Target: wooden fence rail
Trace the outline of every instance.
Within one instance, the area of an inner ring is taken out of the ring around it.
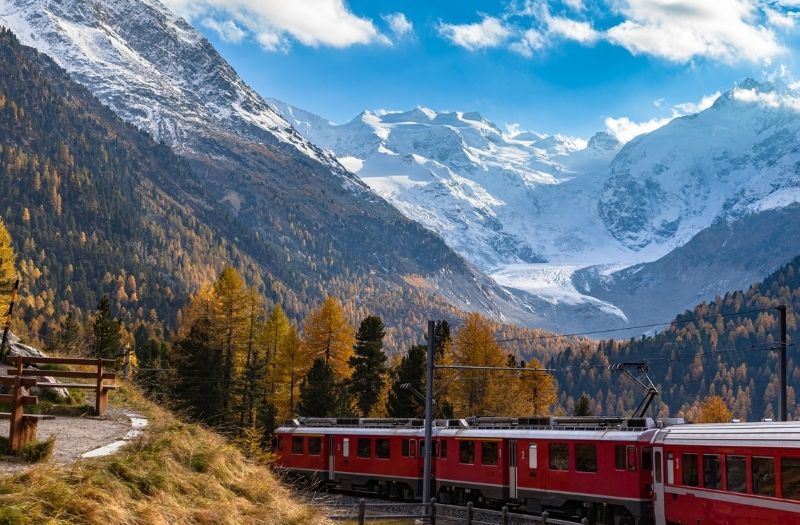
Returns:
[[[512,513],[504,506],[501,511],[474,508],[471,502],[467,503],[466,507],[436,503],[435,498],[427,505],[419,503],[368,503],[362,498],[358,503],[356,516],[351,513],[330,515],[329,519],[340,521],[355,521],[360,525],[364,525],[372,520],[386,520],[415,519],[422,520],[431,525],[436,525],[437,520],[448,523],[456,522],[468,525],[493,525],[497,524],[508,525],[512,522],[517,523],[527,523],[539,525],[590,525],[589,519],[584,518],[579,522],[561,520],[550,518],[548,512],[543,512],[540,516]],[[386,509],[387,507],[397,509],[404,509],[412,507],[421,509],[421,512],[411,513],[381,513],[367,512],[371,509]],[[491,521],[479,520],[475,518],[476,510],[483,516],[495,518]]]
[[[26,395],[26,389],[36,386],[37,382],[35,378],[29,378],[16,375],[14,376],[0,376],[0,385],[11,387],[11,394],[0,394],[0,403],[10,405],[10,412],[0,412],[0,419],[9,419],[9,431],[7,449],[8,454],[15,454],[26,444],[35,440],[39,420],[54,419],[51,415],[24,414],[24,407],[37,404],[39,399],[35,396]]]
[[[89,389],[96,391],[95,415],[100,416],[104,415],[107,408],[109,391],[116,389],[117,385],[105,383],[106,380],[115,380],[117,375],[113,372],[105,371],[104,367],[114,367],[115,361],[111,359],[45,357],[15,356],[8,359],[16,365],[16,369],[9,369],[7,373],[36,380],[37,377],[51,377],[75,379],[94,379],[91,383],[74,382],[70,383],[56,383],[37,381],[35,386],[39,388],[56,388]],[[96,368],[92,371],[48,370],[22,368],[26,365],[74,365]]]

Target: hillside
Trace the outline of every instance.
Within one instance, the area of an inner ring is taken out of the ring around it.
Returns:
[[[796,257],[762,281],[746,289],[725,294],[710,302],[704,302],[676,317],[670,326],[648,337],[603,341],[552,339],[545,335],[538,339],[516,341],[507,346],[523,355],[537,357],[555,370],[561,391],[559,404],[563,409],[570,410],[581,394],[586,393],[593,399],[592,407],[595,414],[623,415],[630,413],[642,397],[640,388],[620,374],[610,372],[607,365],[619,362],[646,361],[650,368],[650,375],[662,393],[659,415],[694,415],[701,400],[709,395],[720,395],[730,407],[735,417],[745,420],[758,420],[763,417],[774,417],[777,410],[777,353],[773,351],[779,338],[777,305],[786,305],[788,310],[788,331],[790,347],[788,353],[789,416],[793,419],[800,417],[800,409],[794,401],[800,383],[800,372],[794,344],[800,337],[797,313],[800,309],[800,257]],[[530,337],[509,332],[501,337]]]
[[[330,156],[303,138],[239,77],[202,35],[155,0],[121,0],[91,4],[78,0],[53,2],[13,0],[0,4],[0,22],[9,26],[23,42],[47,54],[122,119],[147,132],[184,158],[197,175],[201,190],[192,194],[198,204],[216,211],[202,221],[259,266],[264,291],[295,315],[328,292],[351,299],[350,285],[364,291],[354,298],[353,309],[365,307],[383,313],[396,324],[409,311],[382,308],[408,296],[429,305],[428,310],[442,316],[452,305],[510,319],[520,319],[524,314],[514,299],[449,248],[439,237],[406,217],[374,193]]]
[[[115,395],[116,402],[134,407],[149,418],[150,424],[143,436],[112,456],[86,460],[67,466],[40,465],[25,473],[12,476],[0,476],[0,522],[17,525],[46,523],[121,524],[213,523],[218,524],[323,524],[325,520],[297,502],[295,497],[277,483],[269,469],[244,459],[240,451],[215,434],[198,425],[184,423],[169,413],[144,399],[131,387],[126,387]]]
[[[158,321],[170,328],[176,326],[175,314],[201,283],[212,280],[226,262],[237,266],[248,280],[297,320],[326,292],[344,297],[348,312],[354,321],[376,311],[392,323],[390,344],[396,346],[410,340],[428,316],[453,318],[457,312],[437,292],[437,286],[424,270],[406,262],[390,276],[368,270],[367,258],[343,257],[331,243],[317,261],[298,262],[298,253],[284,243],[292,231],[310,243],[317,239],[315,229],[303,230],[290,221],[280,223],[283,234],[264,236],[252,230],[209,194],[195,168],[171,150],[120,119],[44,55],[19,44],[14,35],[4,30],[0,35],[0,179],[5,189],[0,196],[0,211],[11,232],[19,255],[18,266],[23,279],[17,329],[34,341],[43,341],[56,321],[70,311],[85,319],[103,293],[112,297],[115,312],[127,325]],[[446,280],[466,264],[451,253],[455,267],[434,272]],[[432,252],[441,242],[424,232]],[[486,299],[480,283],[471,289]],[[280,201],[282,205],[292,207],[291,201]]]

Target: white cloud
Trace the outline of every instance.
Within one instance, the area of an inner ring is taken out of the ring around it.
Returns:
[[[440,22],[438,26],[439,34],[453,43],[472,51],[485,48],[496,47],[505,42],[511,34],[511,30],[504,25],[502,21],[497,18],[489,16],[485,16],[481,22],[469,24],[449,24]]]
[[[561,17],[548,17],[547,22],[549,32],[580,43],[586,44],[590,44],[595,42],[601,38],[601,34],[596,31],[589,23]]]
[[[768,24],[781,29],[791,29],[795,27],[797,13],[793,12],[783,12],[769,8],[765,8],[764,11],[766,15]]]
[[[200,22],[202,25],[216,32],[223,41],[231,43],[240,43],[246,36],[246,32],[241,28],[232,20],[228,20],[221,22],[213,18],[209,17]]]
[[[636,122],[627,117],[622,117],[618,118],[608,117],[605,120],[605,125],[608,132],[617,138],[621,143],[625,143],[642,134],[649,133],[667,124],[676,118],[700,112],[711,107],[720,95],[719,91],[703,97],[696,103],[689,102],[674,105],[670,109],[671,115],[667,117],[658,117],[642,122]],[[658,107],[664,99],[658,99]]]
[[[563,3],[567,6],[571,8],[576,11],[582,11],[584,7],[583,0],[563,0]]]
[[[408,20],[404,14],[398,12],[381,16],[388,24],[393,33],[398,37],[402,37],[414,34],[413,24]]]
[[[511,50],[527,58],[531,58],[533,55],[533,51],[543,48],[545,45],[545,40],[543,35],[538,31],[534,29],[529,29],[523,33],[521,40],[514,42],[509,46]]]
[[[371,20],[355,15],[348,9],[343,0],[163,0],[167,7],[189,19],[201,16],[232,19],[239,27],[250,31],[265,49],[280,49],[285,46],[290,38],[308,46],[326,46],[342,48],[358,44],[387,43],[388,39],[379,32]]]
[[[800,97],[786,93],[780,93],[773,91],[765,92],[752,89],[735,88],[732,93],[733,99],[741,102],[752,103],[775,109],[783,107],[789,109],[800,112]]]
[[[771,58],[785,51],[772,30],[759,23],[759,10],[756,4],[759,0],[717,0],[700,2],[695,0],[618,0],[614,3],[615,9],[627,19],[607,31],[608,39],[635,54],[647,54],[677,62],[687,62],[696,57],[705,57],[726,62],[735,62],[741,60],[757,62]]]

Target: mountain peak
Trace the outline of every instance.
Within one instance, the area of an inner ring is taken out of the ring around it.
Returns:
[[[621,145],[620,141],[615,137],[604,131],[595,133],[589,140],[586,148],[590,149],[610,151],[618,149]]]

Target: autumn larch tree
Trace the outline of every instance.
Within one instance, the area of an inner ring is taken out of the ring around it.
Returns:
[[[488,370],[464,370],[459,380],[455,383],[453,401],[456,414],[462,416],[498,415],[504,412],[504,405],[508,404],[508,390],[503,376]],[[495,340],[494,327],[487,319],[476,313],[468,313],[462,327],[456,332],[452,342],[454,358],[457,365],[492,367],[505,367],[506,357]]]
[[[349,378],[351,373],[349,360],[353,353],[354,337],[355,331],[346,319],[340,301],[328,295],[319,307],[311,311],[305,319],[303,326],[303,343],[306,350],[313,358],[321,358],[330,366],[338,380]]]
[[[719,423],[730,422],[732,418],[732,414],[725,402],[720,396],[708,396],[703,402],[700,409],[700,412],[697,423]]]

